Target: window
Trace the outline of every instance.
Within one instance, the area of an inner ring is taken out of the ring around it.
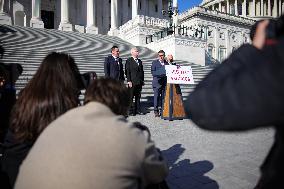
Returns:
[[[221,63],[225,58],[226,54],[226,49],[224,47],[220,47],[219,50],[219,55],[218,59]]]
[[[211,59],[213,56],[213,47],[214,46],[210,45],[208,47],[208,54],[210,57]]]
[[[128,0],[128,7],[131,7],[131,0]]]
[[[222,33],[219,33],[219,37],[224,40],[225,39],[225,35],[222,31]]]
[[[141,11],[142,7],[142,2],[140,0],[139,4],[139,8]]]
[[[159,5],[155,4],[155,12],[158,12],[158,6]]]

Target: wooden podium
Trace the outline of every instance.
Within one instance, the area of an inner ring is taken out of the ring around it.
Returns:
[[[179,85],[177,84],[167,84],[164,98],[163,103],[161,118],[163,119],[172,121],[173,120],[181,120],[185,118],[186,118],[186,116],[183,103],[181,90]]]

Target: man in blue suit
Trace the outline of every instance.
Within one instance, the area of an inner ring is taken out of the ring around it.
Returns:
[[[125,80],[124,75],[122,60],[123,59],[119,58],[119,49],[117,46],[113,46],[111,49],[111,55],[105,58],[104,67],[105,78],[106,77],[110,77],[123,82]]]
[[[167,81],[166,73],[165,69],[165,65],[168,65],[168,63],[165,59],[165,52],[162,50],[161,49],[158,53],[158,59],[157,59],[152,62],[151,71],[153,78],[152,85],[154,93],[154,111],[155,117],[159,117],[160,115],[159,108],[162,104],[165,88]]]

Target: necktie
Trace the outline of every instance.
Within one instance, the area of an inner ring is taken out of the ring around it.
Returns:
[[[117,58],[115,58],[115,62],[119,65],[119,59]]]

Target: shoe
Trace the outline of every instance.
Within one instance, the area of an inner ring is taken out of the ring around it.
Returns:
[[[136,113],[131,113],[128,115],[132,116],[136,116]]]
[[[136,114],[139,115],[144,115],[144,113],[139,111],[137,111]]]
[[[156,117],[160,117],[159,112],[154,112],[155,116]]]

